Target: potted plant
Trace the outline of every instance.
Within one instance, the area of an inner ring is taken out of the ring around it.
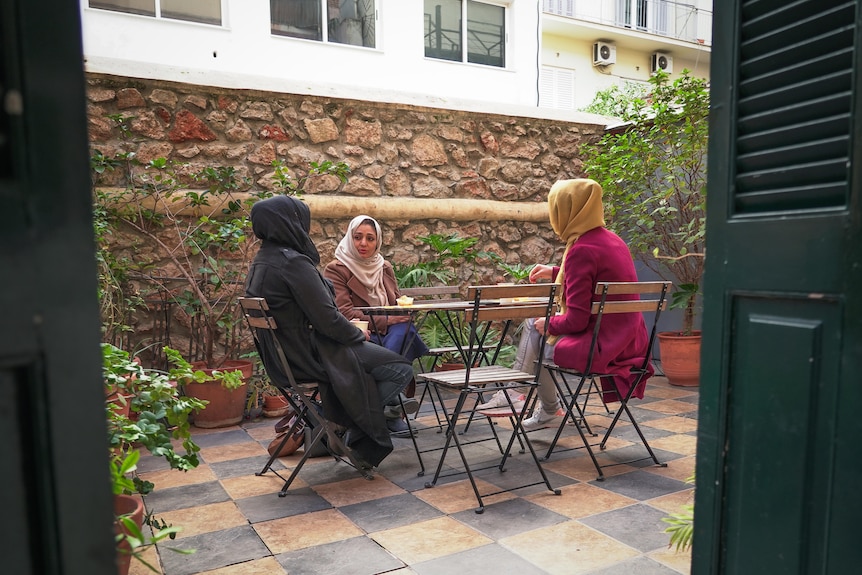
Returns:
[[[197,467],[199,447],[191,438],[189,416],[205,407],[205,403],[197,399],[183,396],[176,387],[175,378],[187,378],[192,374],[183,366],[178,366],[167,373],[145,368],[127,352],[111,344],[102,343],[103,377],[106,393],[106,413],[111,484],[115,500],[118,562],[121,574],[127,573],[133,556],[154,571],[158,571],[144,559],[143,552],[157,543],[175,538],[179,528],[168,525],[144,511],[143,498],[153,490],[154,484],[137,476],[137,465],[143,451],[166,459],[172,469],[186,471]],[[144,533],[144,525],[149,529],[149,534]]]
[[[263,417],[281,417],[286,414],[290,406],[287,400],[279,389],[269,384],[263,391]]]
[[[676,282],[670,307],[684,310],[681,330],[659,333],[659,340],[662,368],[670,383],[678,385],[697,385],[699,376],[700,332],[695,327],[696,308],[704,271],[709,95],[707,81],[693,77],[685,69],[679,78],[671,82],[667,74],[659,71],[649,80],[653,88],[645,99],[636,98],[626,109],[626,126],[609,131],[598,142],[583,146],[584,167],[587,174],[603,186],[607,225],[625,239],[634,255],[663,279]],[[684,352],[695,362],[688,366],[669,345],[681,342]]]

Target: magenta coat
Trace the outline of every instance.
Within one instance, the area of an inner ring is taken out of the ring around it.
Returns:
[[[605,228],[595,228],[580,236],[566,255],[563,291],[567,309],[565,314],[555,316],[550,319],[547,333],[560,336],[554,348],[554,361],[558,366],[585,370],[596,317],[591,314],[591,303],[600,299],[594,292],[597,281],[638,281],[631,254],[625,242],[616,234]],[[636,378],[630,374],[630,367],[641,367],[647,351],[648,336],[642,314],[610,314],[603,317],[598,343],[591,368],[593,372],[617,374],[615,380],[622,393],[627,393]],[[609,392],[603,394],[606,402],[619,400],[609,383],[603,380],[602,389]],[[654,374],[650,364],[648,376],[643,379],[633,393],[633,397],[642,398],[648,377]],[[610,299],[638,299],[634,296],[610,296]],[[552,272],[557,275],[558,267]]]

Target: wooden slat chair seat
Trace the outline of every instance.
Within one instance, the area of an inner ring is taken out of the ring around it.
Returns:
[[[650,459],[657,465],[667,466],[660,462],[644,436],[629,407],[629,402],[635,389],[648,374],[657,330],[657,323],[662,311],[667,309],[669,293],[673,283],[666,281],[651,281],[647,282],[597,282],[595,293],[600,297],[592,303],[591,312],[596,318],[585,371],[561,367],[550,361],[543,361],[543,366],[549,373],[561,397],[566,412],[543,460],[550,458],[568,421],[574,422],[584,446],[566,449],[586,449],[598,473],[598,480],[604,479],[602,468]],[[603,319],[607,314],[636,314],[652,316],[647,322],[649,330],[647,353],[642,363],[630,371],[637,376],[626,394],[620,393],[615,374],[602,373],[591,370]],[[620,404],[602,439],[597,445],[603,450],[621,415],[625,413],[647,451],[650,457],[604,465],[600,465],[584,432],[594,436],[586,417],[586,403],[578,404],[579,397],[594,395],[599,388],[597,382],[602,380],[608,382],[619,398]],[[638,295],[638,300],[617,300],[612,297]]]

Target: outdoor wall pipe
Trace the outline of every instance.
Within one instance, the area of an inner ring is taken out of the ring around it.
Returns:
[[[545,223],[549,221],[547,203],[485,200],[479,199],[374,197],[315,195],[305,194],[300,198],[307,202],[313,218],[328,219],[348,219],[360,214],[365,214],[380,220],[398,219],[417,220],[439,219],[449,221],[512,221]],[[181,191],[173,195],[176,201],[168,200],[172,212],[176,214],[219,217],[224,202],[213,198],[209,206],[182,207],[186,202]],[[158,204],[164,202],[165,198],[160,198],[158,203],[151,195],[141,200],[146,207],[157,212],[164,211]],[[105,191],[123,192],[122,188],[101,188]],[[232,199],[244,199],[249,195],[240,193]]]
[[[502,221],[549,222],[547,203],[527,202],[511,202],[475,199],[450,199],[337,196],[305,195],[301,198],[308,202],[312,217],[327,219],[352,217],[361,214],[366,214],[379,220],[403,219],[412,220],[422,220],[437,219],[449,221]]]

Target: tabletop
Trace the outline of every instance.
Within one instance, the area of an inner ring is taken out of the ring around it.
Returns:
[[[417,312],[438,310],[447,311],[465,311],[475,306],[475,300],[430,300],[426,301],[416,302],[409,305],[356,306],[356,309],[361,311],[368,315],[409,315]],[[509,298],[480,300],[479,305],[484,307],[497,306],[517,306],[542,304],[547,302],[547,298],[522,297],[524,298]]]

